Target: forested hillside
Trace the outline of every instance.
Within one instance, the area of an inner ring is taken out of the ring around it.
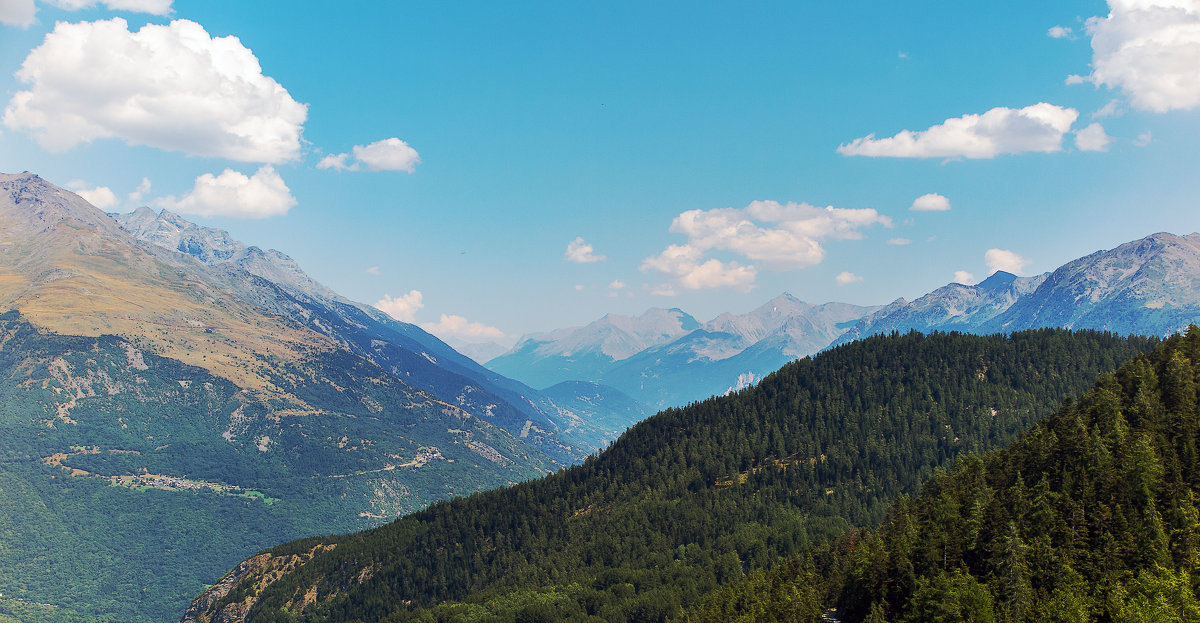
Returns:
[[[1194,326],[1185,337],[1171,337],[1155,353],[1134,359],[1114,374],[1103,374],[1092,389],[1025,434],[1008,449],[967,457],[926,483],[919,497],[900,499],[877,530],[853,531],[832,546],[711,595],[685,618],[693,622],[814,620],[822,603],[836,603],[842,621],[1148,621],[1200,621],[1200,514],[1197,510],[1200,476],[1196,469],[1198,435],[1197,380],[1200,376],[1200,332]]]
[[[1006,337],[947,334],[875,337],[789,364],[753,389],[662,413],[632,428],[606,451],[578,466],[533,482],[440,503],[379,528],[350,536],[296,542],[272,549],[196,603],[187,620],[209,621],[214,613],[247,614],[248,621],[473,620],[494,616],[499,620],[660,620],[675,616],[709,592],[843,534],[850,527],[877,523],[897,495],[915,491],[934,469],[963,452],[999,447],[1090,385],[1099,374],[1154,346],[1154,340],[1042,329]]]

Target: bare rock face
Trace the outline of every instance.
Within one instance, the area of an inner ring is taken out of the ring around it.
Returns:
[[[309,551],[288,555],[259,554],[244,561],[196,598],[186,610],[180,623],[242,623],[259,594],[276,580],[320,554],[335,549],[335,544],[313,546]],[[240,589],[241,600],[226,600],[227,596],[236,589]],[[305,603],[299,604],[301,610],[310,603],[307,599]]]

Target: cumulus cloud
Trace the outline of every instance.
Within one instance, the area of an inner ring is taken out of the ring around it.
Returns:
[[[964,270],[958,270],[954,272],[953,283],[957,283],[965,285],[971,284],[975,282],[975,278],[973,274]]]
[[[387,294],[380,300],[375,303],[374,307],[387,314],[396,320],[404,322],[412,322],[417,312],[423,308],[423,293],[414,289],[403,295],[394,298]]]
[[[892,137],[876,139],[874,133],[839,146],[837,152],[849,156],[916,158],[966,158],[977,159],[992,158],[998,155],[1031,152],[1056,152],[1062,150],[1062,140],[1078,117],[1078,110],[1045,103],[1039,103],[1020,109],[998,107],[981,114],[971,114],[951,119],[923,131],[904,130]]]
[[[808,267],[820,263],[824,258],[823,239],[862,239],[862,229],[877,224],[891,228],[892,220],[873,209],[840,209],[830,206],[822,208],[803,203],[781,203],[773,201],[756,201],[741,209],[686,210],[673,220],[670,231],[688,237],[686,244],[669,246],[659,254],[643,261],[641,270],[653,270],[672,278],[681,286],[688,289],[719,287],[750,288],[757,273],[757,266],[705,257],[708,253],[716,251],[728,252],[758,263],[770,270],[784,270]]]
[[[1018,274],[1032,261],[1012,251],[995,248],[986,251],[985,256],[985,263],[987,267],[989,275],[998,271],[1004,271],[1015,274]]]
[[[1193,0],[1109,0],[1110,14],[1106,17],[1092,17],[1085,23],[1093,48],[1092,72],[1089,76],[1068,78],[1069,83],[1088,81],[1096,85],[1120,89],[1135,108],[1156,112],[1191,109],[1200,104],[1200,73],[1197,69],[1197,61],[1200,57],[1200,4]]]
[[[625,288],[626,284],[621,280],[617,279],[612,281],[608,286],[609,289],[614,290],[619,290]]]
[[[1153,140],[1152,132],[1148,131],[1139,134],[1133,141],[1134,146],[1143,147],[1148,146]]]
[[[703,251],[699,248],[689,245],[671,245],[660,254],[643,260],[642,271],[653,270],[672,278],[683,287],[691,290],[724,287],[729,287],[747,290],[752,287],[757,272],[755,266],[743,266],[735,261],[726,263],[715,259],[702,260]],[[673,287],[665,286],[654,289],[653,294],[672,296],[676,293]]]
[[[251,177],[228,168],[218,176],[204,174],[196,179],[192,191],[179,200],[173,195],[155,201],[156,206],[183,213],[204,216],[224,216],[236,218],[262,218],[286,214],[297,202],[281,177],[271,165],[264,165]]]
[[[936,193],[930,193],[921,196],[914,200],[909,209],[913,211],[947,211],[951,209],[950,202],[946,197]]]
[[[1075,137],[1075,141],[1076,147],[1082,151],[1098,151],[1103,152],[1107,151],[1111,140],[1100,123],[1096,122],[1076,132]]]
[[[503,339],[505,335],[500,329],[477,322],[472,322],[461,316],[442,314],[438,322],[434,323],[424,323],[420,325],[423,329],[440,338],[468,342],[483,340]]]
[[[381,270],[379,266],[371,266],[365,269],[364,268],[364,273],[373,276],[377,276],[381,274]]]
[[[887,241],[887,244],[891,245],[902,246],[911,244],[912,240],[907,238],[899,237],[897,238],[892,238]]]
[[[836,283],[839,285],[846,285],[863,281],[863,277],[850,272],[845,271],[838,274],[835,278]]]
[[[44,149],[57,153],[100,138],[118,138],[129,144],[246,162],[279,163],[299,157],[301,130],[307,115],[306,105],[297,103],[279,83],[262,73],[257,57],[234,36],[212,38],[199,23],[178,19],[167,25],[148,24],[131,33],[125,20],[116,18],[104,21],[57,24],[38,47],[31,51],[15,76],[29,88],[14,94],[2,118],[8,128],[29,131]]]
[[[417,151],[404,141],[398,138],[393,137],[377,141],[365,146],[355,145],[349,153],[330,154],[321,159],[316,166],[319,169],[349,170],[356,171],[364,166],[370,171],[405,171],[413,174],[416,165],[420,163],[420,157]]]
[[[576,263],[592,263],[606,260],[605,256],[595,254],[593,246],[585,242],[581,236],[568,243],[564,256],[564,260]]]
[[[92,188],[87,188],[87,186],[82,180],[72,180],[65,185],[78,195],[94,206],[102,210],[106,210],[121,204],[116,195],[110,188],[103,186],[99,186]]]
[[[1049,37],[1057,39],[1066,38],[1071,38],[1073,33],[1073,28],[1056,25],[1048,29],[1047,34]]]
[[[0,3],[0,23],[16,26],[24,28],[34,23],[36,11],[34,0],[2,0]]]

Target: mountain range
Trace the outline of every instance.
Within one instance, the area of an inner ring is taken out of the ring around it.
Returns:
[[[488,368],[538,387],[568,380],[587,380],[610,385],[644,403],[658,408],[677,405],[744,388],[791,360],[817,352],[843,332],[849,324],[878,309],[841,303],[811,305],[785,293],[746,314],[724,313],[703,324],[679,309],[651,309],[636,317],[611,314],[585,326],[525,336],[509,352],[486,363]]]
[[[1169,335],[1200,319],[1200,233],[1183,236],[1159,233],[1074,260],[1053,271],[1025,278],[1000,270],[974,286],[952,282],[910,302],[902,298],[884,306],[864,307],[840,303],[807,304],[785,293],[744,315],[725,313],[703,324],[679,309],[652,309],[637,317],[607,315],[589,325],[524,336],[509,352],[486,362],[487,367],[537,387],[572,379],[602,382],[656,408],[677,405],[743,388],[793,359],[814,354],[826,348],[882,333],[948,331],[987,334],[1051,327],[1105,330],[1123,334]]]
[[[308,277],[287,255],[239,243],[223,231],[195,225],[168,211],[110,215],[33,174],[0,175],[0,380],[0,487],[5,506],[0,527],[0,615],[9,604],[55,604],[54,615],[42,610],[32,620],[159,621],[176,611],[214,575],[251,552],[289,538],[369,527],[442,499],[520,482],[583,460],[647,414],[644,406],[608,387],[593,383],[567,383],[542,392],[487,370],[414,325],[396,321],[374,308],[347,300]]]

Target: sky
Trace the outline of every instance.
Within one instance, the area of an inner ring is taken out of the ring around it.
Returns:
[[[523,334],[585,324],[607,313],[637,314],[651,307],[678,307],[705,321],[724,311],[745,313],[784,291],[809,302],[839,301],[873,305],[914,298],[952,281],[974,284],[998,269],[1031,276],[1086,254],[1161,231],[1185,234],[1200,228],[1200,0],[940,2],[354,2],[194,0],[0,0],[0,172],[30,171],[79,193],[107,212],[126,212],[142,205],[175,211],[251,244],[288,253],[313,277],[351,299],[373,304],[454,344],[491,341],[509,345]]]

